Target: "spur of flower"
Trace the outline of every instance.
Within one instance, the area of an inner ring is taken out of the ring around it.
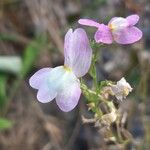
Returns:
[[[109,21],[108,25],[101,24],[90,19],[79,19],[78,23],[83,25],[95,27],[97,28],[97,30],[94,37],[96,42],[99,43],[111,44],[114,40],[116,43],[123,44],[130,44],[135,42],[141,39],[142,37],[142,32],[138,28],[134,26],[138,21],[139,20],[139,16],[135,14],[133,15],[131,15],[125,18],[121,17],[114,17]]]
[[[29,80],[29,82],[30,86],[36,89],[38,89],[37,98],[40,102],[45,103],[49,102],[56,98],[56,102],[58,106],[62,111],[67,112],[72,110],[78,103],[81,94],[80,83],[79,79],[78,78],[83,76],[88,72],[91,62],[92,54],[92,50],[89,43],[89,40],[84,30],[80,28],[78,28],[73,33],[73,29],[69,29],[65,36],[64,47],[64,56],[65,58],[64,65],[53,68],[45,68],[41,69],[34,74]]]

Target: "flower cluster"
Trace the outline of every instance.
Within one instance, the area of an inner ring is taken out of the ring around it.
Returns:
[[[78,28],[73,33],[73,29],[69,29],[65,36],[64,45],[64,65],[53,68],[43,68],[38,71],[30,78],[29,82],[30,86],[38,90],[37,98],[40,102],[45,103],[49,102],[56,98],[56,102],[58,106],[62,111],[67,112],[72,110],[78,103],[81,93],[80,83],[79,78],[85,75],[88,71],[90,67],[92,59],[92,50],[90,46],[89,40],[86,33],[83,28]],[[121,44],[128,44],[133,43],[137,41],[142,38],[142,33],[139,29],[134,26],[139,20],[139,15],[132,15],[126,18],[118,17],[112,18],[108,24],[109,25],[100,24],[91,20],[87,19],[79,19],[79,23],[83,25],[93,26],[99,28],[96,32],[94,38],[97,43],[103,42],[102,43],[110,44],[114,41]],[[117,84],[112,86],[112,91],[116,98],[121,100],[127,96],[132,89],[128,83],[127,83],[123,77]]]

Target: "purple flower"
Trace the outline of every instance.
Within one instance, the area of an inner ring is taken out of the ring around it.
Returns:
[[[142,33],[138,28],[134,26],[138,21],[139,20],[139,16],[135,14],[136,15],[131,15],[125,18],[121,17],[115,17],[110,20],[108,24],[109,25],[100,24],[92,20],[88,19],[81,19],[77,22],[81,23],[79,24],[95,27],[99,29],[96,32],[94,37],[96,42],[98,43],[102,42],[101,43],[111,44],[113,41],[113,40],[120,44],[130,44],[135,42],[141,39],[142,35]]]
[[[74,31],[70,29],[65,36],[64,46],[64,50],[65,60],[64,66],[60,66],[53,68],[45,68],[41,69],[34,74],[29,80],[30,86],[36,89],[38,89],[37,98],[40,102],[45,103],[49,102],[56,98],[56,102],[60,109],[63,111],[67,112],[72,110],[77,104],[81,95],[80,82],[78,78],[83,76],[88,72],[91,62],[92,54],[92,50],[90,46],[88,38],[85,31],[83,29],[79,28]]]

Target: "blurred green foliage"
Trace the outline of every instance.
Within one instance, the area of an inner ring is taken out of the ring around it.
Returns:
[[[13,124],[10,120],[4,118],[0,118],[0,131],[6,129],[11,128]]]
[[[38,57],[40,53],[43,49],[47,43],[47,37],[43,36],[37,36],[37,37],[27,44],[26,48],[25,46],[24,52],[22,58],[21,58],[17,56],[1,56],[0,61],[1,62],[0,67],[0,110],[0,116],[5,116],[5,115],[7,111],[7,105],[9,105],[9,101],[7,100],[11,100],[16,92],[20,84],[20,83],[23,79],[30,71],[34,65],[34,64]],[[0,130],[9,128],[12,126],[12,122],[4,118],[0,118]],[[4,35],[0,34],[0,40],[7,41],[15,41],[17,40],[14,36]],[[12,88],[8,88],[11,90],[9,92],[7,88],[9,76],[10,72],[12,75],[12,73],[16,75],[17,78],[13,79],[13,83],[11,83]]]
[[[12,35],[4,33],[0,33],[0,40],[3,41],[13,41],[17,42],[18,38],[14,35]]]
[[[6,93],[6,88],[7,78],[9,78],[5,75],[0,75],[0,113],[2,111],[5,105],[6,99],[7,101],[6,96],[7,98]]]
[[[25,77],[29,72],[33,66],[34,63],[37,58],[42,50],[46,44],[47,42],[47,38],[42,36],[40,36],[38,37],[29,43],[25,49],[23,57],[23,65],[22,70],[20,75],[21,77]]]

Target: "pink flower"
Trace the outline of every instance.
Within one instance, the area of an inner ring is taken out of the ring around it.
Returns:
[[[110,20],[108,24],[108,25],[101,24],[89,19],[81,19],[78,21],[79,23],[80,24],[95,27],[99,29],[96,32],[94,37],[96,42],[99,43],[111,44],[113,41],[113,40],[120,44],[130,44],[135,42],[141,39],[142,37],[142,33],[138,28],[134,26],[138,21],[139,20],[139,16],[135,14],[136,15],[131,15],[125,18],[121,17],[115,17]]]
[[[92,50],[90,46],[88,38],[85,31],[83,29],[79,28],[74,31],[70,29],[65,36],[64,49],[65,61],[64,66],[60,66],[53,68],[45,68],[41,69],[34,74],[29,80],[30,86],[36,89],[38,89],[37,98],[40,102],[45,103],[49,102],[56,98],[56,102],[60,109],[63,111],[67,112],[72,110],[77,104],[81,95],[80,82],[78,78],[83,76],[88,72],[91,62],[92,54]]]

